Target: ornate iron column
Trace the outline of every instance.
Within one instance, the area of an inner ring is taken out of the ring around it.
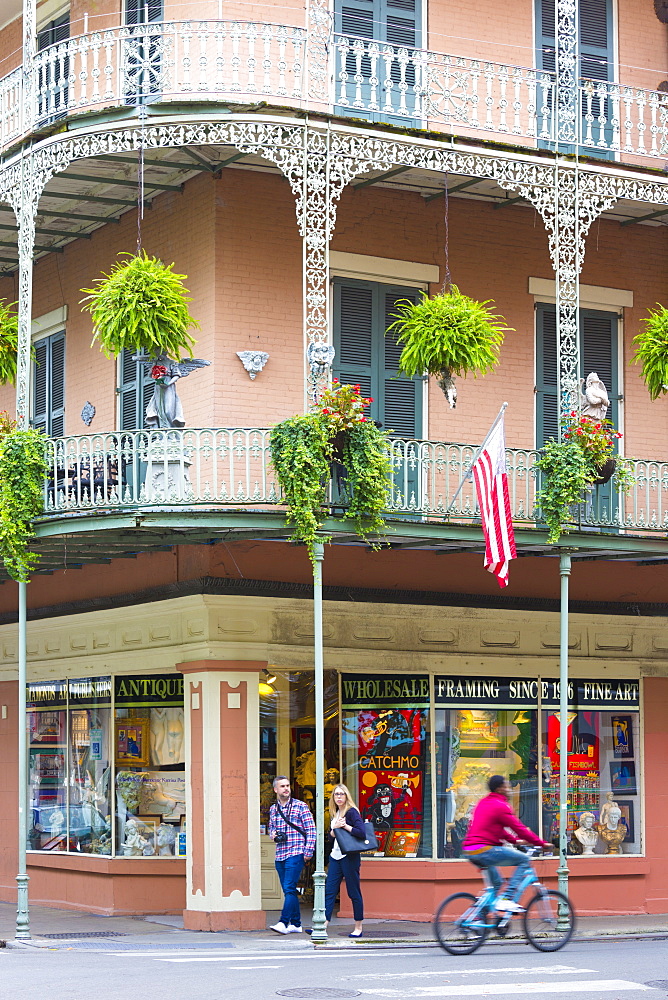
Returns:
[[[579,0],[556,0],[555,6],[556,56],[556,133],[557,151],[562,151],[561,146],[576,144],[579,138],[578,113],[578,70],[579,48]]]
[[[314,669],[316,776],[316,795],[315,800],[317,836],[316,840],[315,869],[313,876],[314,888],[314,901],[311,940],[317,943],[327,941],[325,917],[325,892],[324,839],[325,835],[324,822],[325,811],[324,792],[324,689],[323,667],[324,663],[323,648],[322,593],[322,568],[324,557],[324,543],[318,540],[314,547],[313,579],[314,583]]]
[[[303,238],[304,278],[304,343],[306,354],[306,408],[317,399],[319,393],[329,380],[334,351],[331,344],[329,306],[329,248],[333,227],[335,209],[329,184],[329,133],[310,128],[307,124],[304,131],[303,193],[300,226]]]
[[[559,765],[559,865],[557,870],[559,891],[567,895],[569,870],[567,862],[567,841],[566,837],[567,825],[568,793],[567,787],[568,733],[568,670],[569,580],[571,569],[571,556],[568,550],[560,554],[560,701],[559,716],[560,742]]]

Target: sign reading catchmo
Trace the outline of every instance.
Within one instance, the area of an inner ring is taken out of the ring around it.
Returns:
[[[387,706],[409,708],[429,708],[429,677],[421,675],[369,675],[343,674],[341,681],[342,709],[367,708],[375,708]]]
[[[439,707],[492,707],[498,709],[537,708],[539,696],[543,708],[560,707],[560,684],[558,679],[548,678],[535,679],[499,677],[457,676],[457,677],[435,677],[435,704]],[[580,679],[569,681],[568,694],[569,707],[581,709],[639,709],[639,679]]]
[[[182,674],[166,674],[168,675],[116,676],[115,681],[115,704],[117,708],[128,707],[140,707],[163,706],[182,707],[184,696],[184,680]]]

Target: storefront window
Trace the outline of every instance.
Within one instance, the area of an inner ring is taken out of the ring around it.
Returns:
[[[102,677],[28,684],[27,693],[29,753],[30,822],[27,847],[40,851],[62,851],[125,857],[180,856],[186,853],[185,761],[182,675]],[[112,686],[114,707],[112,724]]]
[[[429,680],[426,676],[375,676],[344,674],[341,678],[342,740],[344,779],[358,803],[363,817],[373,823],[379,846],[376,856],[410,858],[431,856],[431,807],[428,728]]]
[[[181,675],[134,676],[115,677],[115,702],[114,737],[116,804],[116,854],[124,857],[185,856],[186,826],[186,787],[183,694],[183,679]]]
[[[32,850],[111,854],[109,731],[111,708],[111,677],[30,684],[27,691],[29,738],[29,771],[31,822],[28,835],[28,845]]]
[[[293,796],[306,802],[315,816],[316,775],[315,728],[315,684],[313,671],[287,671],[273,665],[260,679],[260,812],[261,832],[266,833],[270,806],[274,802],[273,779],[279,773],[290,777]],[[332,789],[339,780],[339,750],[337,674],[333,671],[324,671],[324,714],[325,722],[324,745],[325,789],[327,803]]]
[[[438,857],[451,858],[461,857],[461,848],[475,804],[487,793],[487,779],[493,774],[503,774],[511,785],[511,804],[523,823],[543,838],[559,844],[559,682],[554,680],[487,677],[451,678],[435,678]],[[569,687],[567,852],[574,855],[637,853],[641,851],[639,771],[636,754],[639,743],[639,682],[574,680]]]

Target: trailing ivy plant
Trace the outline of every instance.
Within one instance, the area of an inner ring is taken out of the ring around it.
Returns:
[[[186,352],[191,358],[195,341],[188,331],[189,327],[200,326],[189,312],[188,305],[192,300],[183,284],[185,276],[172,271],[174,264],[166,265],[156,257],[150,257],[143,251],[137,255],[122,254],[127,260],[117,262],[109,272],[93,282],[98,287],[80,289],[87,294],[81,302],[93,318],[94,334],[92,343],[98,340],[107,357],[119,356],[126,348],[155,358],[162,355],[178,360]]]
[[[27,582],[30,574],[38,563],[39,555],[28,550],[28,545],[34,537],[32,522],[43,510],[44,482],[48,468],[45,452],[45,439],[42,432],[33,428],[21,431],[5,412],[0,417],[0,556],[10,577],[18,581]]]
[[[426,372],[439,378],[439,383],[453,407],[456,400],[456,391],[452,382],[452,375],[460,376],[484,374],[496,367],[500,348],[506,332],[512,329],[505,325],[505,320],[491,311],[492,300],[479,302],[461,293],[454,283],[448,290],[430,298],[423,291],[421,300],[414,302],[406,299],[397,301],[397,312],[393,314],[395,321],[388,328],[403,347],[398,366],[400,372],[411,378]]]
[[[0,384],[14,384],[16,379],[18,342],[18,315],[13,311],[17,303],[9,303],[5,300],[0,300]]]
[[[661,395],[668,392],[668,309],[657,303],[657,310],[649,309],[649,316],[640,321],[645,324],[645,329],[638,333],[632,342],[636,345],[636,353],[633,362],[642,364],[642,375],[652,400],[656,400]]]
[[[345,488],[348,500],[345,517],[353,521],[358,534],[363,537],[381,535],[386,527],[382,514],[389,497],[391,467],[387,435],[363,414],[364,408],[373,400],[360,397],[360,386],[340,385],[335,380],[332,389],[326,391],[311,412],[289,418],[273,428],[270,440],[272,461],[282,493],[287,505],[287,520],[294,525],[293,538],[305,543],[313,561],[314,547],[326,515],[326,504],[335,447],[341,451],[336,456],[346,469]]]
[[[548,543],[557,543],[561,535],[573,522],[573,505],[583,502],[586,490],[595,483],[603,465],[613,457],[615,465],[613,477],[616,487],[623,493],[627,493],[635,483],[630,460],[613,455],[614,440],[622,437],[621,432],[615,432],[610,421],[578,415],[576,411],[571,411],[562,421],[562,441],[548,439],[535,466],[543,475],[543,484],[536,494],[535,502],[549,531]]]

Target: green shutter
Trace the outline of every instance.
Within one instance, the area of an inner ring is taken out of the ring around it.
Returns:
[[[48,337],[44,338],[35,345],[35,358],[33,372],[33,391],[32,424],[52,437],[60,437],[64,435],[65,378],[65,336],[63,331]]]
[[[579,77],[604,81],[614,81],[614,57],[612,45],[612,0],[579,0]],[[536,33],[537,67],[554,73],[556,67],[555,0],[536,0]],[[604,113],[608,123],[605,127],[605,139],[607,147],[612,144],[611,105],[606,99]],[[612,153],[604,148],[589,145],[581,147],[584,154],[608,158]],[[592,100],[591,112],[596,122],[601,112],[600,100],[596,95]],[[592,133],[592,140],[596,143],[598,135],[598,124]],[[583,119],[581,124],[583,135],[586,135],[586,123]],[[564,152],[574,152],[573,146]]]
[[[48,434],[48,419],[47,415],[48,399],[48,372],[49,368],[48,349],[48,339],[42,339],[35,346],[34,372],[33,383],[33,408],[32,423],[37,428]]]
[[[580,310],[580,377],[585,378],[592,371],[596,371],[606,386],[611,404],[607,416],[616,426],[618,418],[618,403],[619,399],[617,353],[617,314],[605,311]],[[536,413],[536,446],[540,448],[548,437],[558,437],[558,417],[557,394],[558,362],[556,328],[556,309],[555,305],[539,304],[537,308],[536,389],[537,400]]]
[[[144,365],[134,360],[132,351],[124,350],[120,357],[119,370],[120,383],[119,392],[121,401],[120,408],[120,430],[131,430],[143,428],[146,406],[150,398],[153,387],[148,371]]]
[[[393,46],[396,54],[400,48],[419,48],[421,44],[421,0],[335,0],[334,17],[335,31],[346,36],[370,39]],[[361,96],[365,108],[353,108],[352,104],[356,97],[357,82],[355,78],[358,71],[355,54],[349,51],[344,66],[338,65],[336,70],[335,91],[337,99],[341,96],[340,74],[344,69],[348,77],[345,96],[348,100],[338,111],[376,121],[388,121],[409,124],[419,119],[393,113],[383,110],[389,94],[385,79],[387,74],[381,46],[381,55],[376,69],[377,81],[376,100],[381,110],[374,112],[367,110],[371,97],[371,61],[366,55],[361,59],[360,72],[362,77]],[[393,83],[390,93],[393,108],[399,109],[402,78],[400,63],[395,59],[391,62],[390,77]],[[406,107],[410,115],[414,109],[416,98],[415,89],[416,79],[414,65],[408,65],[405,71],[405,82],[408,88],[405,95]]]
[[[397,377],[397,366],[401,350],[392,337],[385,338],[385,331],[390,322],[396,300],[402,298],[416,299],[416,290],[378,283],[336,278],[334,284],[334,344],[335,348],[334,375],[343,383],[359,384],[363,395],[372,396],[370,416],[398,436],[411,438],[422,435],[422,380]]]

